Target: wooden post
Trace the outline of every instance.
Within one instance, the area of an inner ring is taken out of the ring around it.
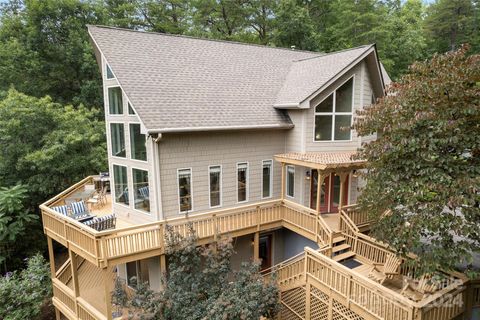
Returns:
[[[323,183],[325,176],[321,174],[319,170],[318,169],[317,184],[317,191],[316,206],[317,214],[320,215],[321,197],[321,191]],[[312,178],[313,180],[313,177]]]
[[[166,263],[166,256],[165,254],[161,254],[159,257],[160,261],[160,270],[162,274],[165,274],[167,270]]]
[[[50,265],[51,277],[52,279],[56,278],[55,261],[55,259],[53,249],[53,245],[52,238],[47,235],[47,240],[49,259]]]
[[[59,310],[55,307],[55,314],[56,320],[61,320],[61,315]]]
[[[339,202],[339,206],[338,210],[340,211],[345,204],[344,204],[345,188],[345,184],[348,173],[342,172],[343,173],[339,173],[340,181],[340,193]]]
[[[254,235],[254,257],[254,261],[259,262],[259,232],[255,232]]]
[[[105,293],[106,314],[106,319],[108,320],[112,320],[112,309],[111,296],[112,290],[111,286],[112,282],[111,275],[112,277],[111,270],[111,269],[107,267],[106,266],[103,270],[104,285]]]
[[[78,317],[78,302],[77,298],[81,295],[80,294],[78,279],[78,275],[77,264],[78,266],[76,254],[69,249],[68,250],[72,277],[73,293],[74,291],[75,301],[75,313]]]
[[[285,189],[286,181],[285,164],[286,163],[282,162],[282,166],[281,171],[282,169],[281,176],[281,199],[283,202],[285,195]]]
[[[305,319],[308,320],[306,319],[310,320],[311,316],[311,284],[310,284],[307,279],[306,288],[306,293],[305,312]]]

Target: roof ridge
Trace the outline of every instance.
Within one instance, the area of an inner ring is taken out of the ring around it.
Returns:
[[[236,41],[232,40],[216,39],[197,37],[188,35],[178,34],[164,33],[151,31],[147,31],[132,29],[116,27],[112,26],[100,25],[96,25],[86,24],[87,28],[92,27],[122,31],[138,33],[156,35],[189,39],[214,42],[233,44],[248,46],[258,47],[268,49],[275,49],[287,51],[292,52],[296,52],[316,54],[320,56],[325,54],[324,52],[320,52],[305,50],[294,49],[282,47],[274,47],[266,45]]]
[[[322,55],[295,60],[292,62],[301,62],[306,60],[310,60],[320,58],[322,58],[330,55],[343,53],[349,51],[356,50],[362,48],[370,48],[374,46],[376,44],[367,44],[369,45],[364,45],[352,48],[349,48],[338,51],[335,51],[327,53],[323,53]]]

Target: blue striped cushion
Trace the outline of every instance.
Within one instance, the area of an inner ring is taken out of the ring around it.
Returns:
[[[83,200],[81,201],[72,203],[71,205],[72,209],[74,215],[83,214],[81,213],[86,213],[87,211],[84,201]]]
[[[66,205],[62,205],[64,206],[60,206],[52,207],[53,210],[66,216],[68,215],[68,207],[70,206]]]
[[[141,196],[146,199],[149,198],[149,187],[147,186],[143,187],[138,189],[138,190]]]

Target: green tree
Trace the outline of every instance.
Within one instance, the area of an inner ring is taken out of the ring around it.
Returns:
[[[17,185],[11,188],[3,187],[0,188],[0,264],[4,265],[5,272],[8,272],[8,263],[12,258],[9,253],[13,251],[14,247],[20,247],[17,242],[20,238],[24,236],[28,229],[28,227],[39,227],[39,225],[33,223],[38,220],[38,216],[27,211],[24,205],[25,200],[27,196],[27,189],[21,185]]]
[[[51,287],[50,272],[49,265],[41,255],[37,254],[28,259],[26,269],[8,274],[0,278],[0,312],[0,318],[6,320],[39,319],[41,314],[47,310],[51,314],[53,310],[50,299],[52,291]]]
[[[295,46],[295,48],[305,50],[317,50],[319,47],[318,36],[315,30],[314,22],[312,21],[308,7],[304,6],[301,1],[293,0],[281,0],[278,6],[276,13],[274,37],[274,42],[277,46],[284,47],[288,47]]]
[[[361,136],[378,133],[377,139],[363,146],[361,156],[368,160],[367,184],[359,200],[362,209],[370,212],[377,222],[373,230],[375,237],[389,244],[404,256],[411,251],[419,256],[416,266],[420,273],[429,272],[439,268],[447,270],[455,269],[459,264],[468,265],[472,262],[472,254],[480,251],[480,151],[480,55],[468,56],[466,46],[460,50],[442,55],[436,55],[431,61],[414,64],[408,73],[389,89],[389,95],[376,104],[361,112],[355,126]],[[392,213],[384,215],[385,209],[390,209]]]
[[[0,102],[0,143],[2,147],[0,151],[0,180],[5,185],[14,185],[20,182],[28,187],[28,197],[27,210],[35,210],[39,204],[52,195],[57,193],[89,174],[96,173],[106,168],[106,154],[105,131],[104,123],[97,120],[99,110],[89,110],[82,106],[75,108],[54,103],[50,97],[40,98],[31,97],[11,89],[5,99]]]
[[[85,24],[98,24],[104,20],[91,1],[65,0],[60,1],[54,0],[15,0],[8,3],[2,7],[0,18],[0,90],[6,90],[12,85],[22,92],[31,95],[39,97],[49,95],[59,102],[64,103],[83,104],[89,107],[102,105],[101,86],[101,81],[92,48],[89,41]]]
[[[127,304],[130,313],[130,317],[144,319],[212,319],[216,320],[227,319],[258,319],[262,316],[273,318],[278,311],[278,290],[273,281],[267,284],[259,272],[259,265],[252,263],[244,263],[240,270],[235,272],[231,268],[230,258],[234,252],[231,241],[224,239],[207,247],[197,246],[197,238],[191,228],[187,237],[182,237],[169,228],[167,232],[168,277],[163,280],[163,290],[157,293],[148,288],[148,284],[138,283],[135,294]]]
[[[432,52],[445,52],[450,50],[454,50],[464,43],[470,43],[477,53],[480,49],[480,44],[478,34],[480,31],[480,10],[478,1],[466,0],[437,0],[429,6],[427,12],[427,16],[425,20],[425,25],[426,33]]]

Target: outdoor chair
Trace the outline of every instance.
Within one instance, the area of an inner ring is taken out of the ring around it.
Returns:
[[[389,254],[386,259],[385,264],[377,263],[373,263],[373,266],[369,273],[368,277],[382,284],[388,279],[393,279],[395,276],[400,274],[399,269],[401,264],[401,260],[397,256],[393,254]]]
[[[101,231],[110,229],[114,229],[116,226],[116,216],[115,214],[112,214],[101,217],[98,217],[88,221],[84,222],[84,224],[98,231]]]
[[[99,192],[98,192],[89,199],[88,198],[87,203],[92,205],[93,206],[97,206],[97,208],[100,204],[102,206],[106,204],[106,188],[101,188],[103,189]]]
[[[419,301],[425,298],[426,295],[436,292],[439,288],[440,283],[432,278],[431,274],[424,274],[419,280],[407,281],[406,285],[402,288],[401,294],[415,301]]]
[[[71,210],[69,205],[64,205],[60,206],[57,206],[50,208],[57,212],[65,216],[68,216],[70,210]]]

